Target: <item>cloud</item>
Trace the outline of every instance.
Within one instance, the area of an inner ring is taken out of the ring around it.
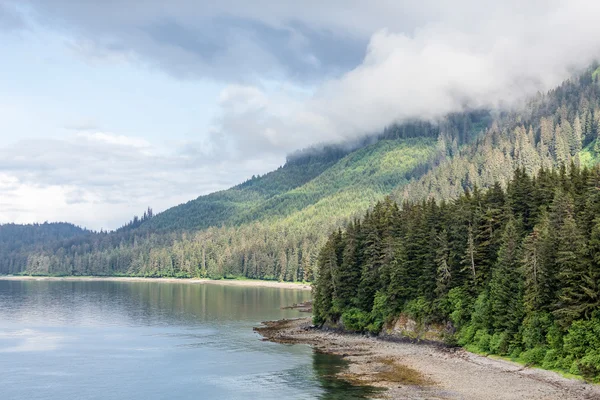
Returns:
[[[43,0],[24,0],[33,21],[42,26],[57,30],[71,36],[70,47],[81,56],[93,63],[105,60],[114,62],[133,61],[163,70],[176,77],[184,79],[215,79],[223,81],[246,81],[259,79],[266,74],[273,78],[309,81],[341,73],[360,62],[367,37],[330,29],[326,26],[312,24],[310,20],[298,18],[301,7],[292,4],[282,5],[261,1],[251,4],[241,1],[226,1],[222,4],[181,0],[171,2],[128,0],[117,2],[108,2],[57,0],[50,2]]]
[[[171,148],[158,147],[143,139],[104,132],[74,134],[66,139],[24,140],[0,149],[0,223],[12,222],[23,223],[50,221],[68,221],[94,229],[115,229],[150,205],[157,212],[204,194],[229,187],[232,182],[242,181],[256,173],[264,173],[278,166],[280,158],[249,159],[232,164],[227,160],[206,159],[192,152],[185,152],[185,148],[195,143],[181,143]]]
[[[585,67],[600,56],[600,25],[594,22],[600,17],[600,2],[576,1],[534,3],[540,8],[524,6],[493,11],[484,14],[471,24],[461,26],[453,17],[424,25],[411,34],[383,29],[372,34],[361,64],[337,78],[325,80],[315,91],[313,95],[299,101],[284,90],[264,91],[259,86],[247,87],[231,86],[224,91],[223,115],[214,137],[233,139],[241,148],[268,151],[288,151],[320,141],[342,141],[378,131],[391,123],[413,118],[436,119],[448,113],[473,108],[511,108],[537,92],[549,90],[571,76],[577,69]]]
[[[132,147],[136,149],[148,149],[152,146],[150,144],[147,140],[140,138],[135,138],[129,137],[122,135],[116,135],[108,133],[100,132],[95,132],[91,133],[87,132],[77,133],[77,136],[85,141],[95,142],[101,145],[113,145],[121,147]]]
[[[453,2],[429,0],[392,2],[381,0],[371,2],[334,0],[326,2],[256,1],[226,0],[199,5],[192,0],[158,1],[123,0],[119,2],[26,0],[37,22],[70,33],[77,48],[93,57],[125,60],[159,68],[178,78],[220,80],[228,85],[219,101],[221,112],[216,116],[209,140],[202,142],[203,151],[209,148],[221,153],[240,155],[291,151],[318,141],[344,140],[376,131],[393,122],[416,117],[434,119],[446,113],[473,107],[509,107],[538,91],[548,90],[569,76],[575,68],[585,66],[600,55],[600,3],[587,0],[522,0],[492,1],[461,0]],[[285,82],[276,88],[269,87],[264,81]],[[314,95],[297,94],[307,86]]]
[[[6,20],[6,10],[24,10],[32,26],[58,31],[77,55],[93,63],[125,63],[158,69],[175,78],[218,81],[226,86],[217,100],[219,110],[206,137],[168,145],[166,149],[147,140],[89,129],[67,138],[24,141],[0,149],[0,173],[7,188],[2,209],[20,209],[2,220],[69,219],[72,214],[89,227],[115,227],[147,204],[159,209],[229,185],[278,165],[286,153],[318,142],[346,140],[381,130],[385,125],[411,118],[434,118],[470,107],[511,107],[538,91],[547,91],[600,56],[600,3],[588,0],[420,1],[321,1],[223,0],[219,2],[132,0],[114,2],[55,0],[0,0],[0,21]]]

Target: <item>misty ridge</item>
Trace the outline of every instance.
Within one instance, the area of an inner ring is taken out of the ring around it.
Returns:
[[[477,110],[450,114],[434,120],[413,120],[392,125],[374,135],[306,149],[290,155],[287,163],[269,173],[254,177],[236,186],[191,200],[156,214],[150,209],[115,232],[84,235],[48,241],[34,232],[44,227],[23,228],[21,233],[6,225],[3,233],[23,236],[23,246],[13,245],[2,263],[4,272],[44,274],[65,274],[203,277],[219,278],[237,276],[253,278],[300,281],[313,279],[319,249],[324,243],[326,233],[359,217],[387,195],[399,203],[429,198],[450,201],[460,196],[464,191],[490,187],[497,183],[504,187],[510,180],[514,169],[519,167],[534,175],[540,168],[554,168],[571,164],[593,167],[599,156],[595,145],[600,124],[598,65],[593,63],[581,74],[573,77],[549,92],[531,97],[523,107],[504,110]],[[29,236],[42,238],[32,242]]]
[[[52,52],[67,49],[67,56],[98,72],[113,64],[150,73],[126,91],[128,96],[148,89],[154,124],[139,112],[143,107],[114,111],[94,120],[93,115],[114,102],[86,106],[78,120],[58,109],[53,112],[64,120],[56,135],[42,135],[56,121],[26,118],[6,130],[27,134],[0,147],[0,184],[10,193],[1,222],[67,220],[92,228],[117,228],[132,215],[150,205],[158,212],[202,194],[216,192],[278,167],[298,149],[344,144],[341,148],[356,149],[387,127],[417,120],[438,124],[447,115],[475,110],[508,111],[522,108],[535,93],[545,93],[586,68],[600,54],[597,2],[583,0],[539,2],[479,2],[468,0],[445,4],[434,1],[376,2],[369,5],[353,2],[348,9],[335,3],[274,4],[252,7],[237,0],[201,6],[187,0],[178,0],[163,7],[155,3],[144,4],[143,12],[123,14],[121,8],[139,9],[135,0],[106,4],[80,3],[58,0],[51,5],[40,0],[6,1],[0,7],[1,32],[16,40],[29,40],[32,33],[56,39]],[[67,83],[88,70],[62,77],[63,86],[54,90],[68,105],[79,93]],[[182,110],[202,102],[202,122]],[[52,204],[33,206],[33,198],[52,198]],[[122,80],[106,76],[106,91]],[[195,87],[210,82],[206,99]],[[31,107],[12,105],[22,111],[13,115],[27,115]],[[128,104],[143,104],[146,99],[131,97]],[[116,88],[109,98],[116,98],[122,88]],[[15,75],[23,68],[12,64]],[[76,64],[64,64],[67,70]]]

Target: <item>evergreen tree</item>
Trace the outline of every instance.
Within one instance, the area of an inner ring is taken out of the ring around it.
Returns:
[[[342,262],[337,271],[335,276],[337,289],[336,294],[337,308],[344,309],[354,306],[360,284],[363,259],[363,241],[360,221],[355,221],[350,223],[346,229],[344,240],[344,246]]]
[[[523,298],[523,273],[520,263],[520,239],[519,232],[516,221],[511,217],[506,225],[502,236],[500,249],[490,285],[490,302],[492,314],[492,325],[496,330],[508,332],[512,334],[516,334],[524,316],[522,296]]]
[[[554,312],[560,324],[565,328],[574,320],[581,317],[584,304],[582,301],[586,291],[581,289],[585,274],[589,271],[588,261],[586,258],[586,244],[582,235],[571,213],[566,209],[562,223],[556,235],[557,246],[556,263],[558,270],[558,278],[561,284],[559,293],[557,306]]]
[[[525,306],[529,313],[544,310],[548,310],[555,300],[553,282],[551,278],[554,272],[552,268],[550,256],[552,252],[552,244],[549,231],[550,227],[550,220],[547,212],[543,212],[538,223],[530,234],[523,240],[523,264],[525,279],[525,285],[524,300]]]

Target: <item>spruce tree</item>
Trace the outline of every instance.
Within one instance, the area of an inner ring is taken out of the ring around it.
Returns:
[[[554,312],[558,321],[563,327],[567,327],[572,321],[582,316],[584,306],[582,302],[585,292],[582,288],[584,276],[589,270],[589,264],[586,258],[586,244],[583,236],[581,233],[571,212],[567,211],[556,235],[557,246],[556,259],[556,264],[558,271],[558,278],[560,282],[560,287],[558,299]]]
[[[492,315],[492,326],[499,331],[505,331],[511,334],[516,334],[524,316],[523,305],[523,272],[520,263],[521,258],[520,249],[520,237],[517,223],[514,218],[509,217],[501,239],[501,244],[496,265],[493,272],[490,284],[490,300]]]
[[[350,223],[346,229],[344,240],[345,244],[343,252],[342,261],[335,276],[336,280],[336,299],[338,308],[345,309],[354,305],[358,293],[358,289],[360,284],[363,258],[362,250],[363,242],[361,224],[358,220]]]
[[[547,212],[543,212],[538,223],[530,234],[523,240],[523,258],[522,262],[525,276],[525,284],[524,301],[526,309],[530,313],[549,309],[554,300],[554,296],[552,278],[553,273],[550,256],[552,247],[549,230],[550,226],[550,220]]]

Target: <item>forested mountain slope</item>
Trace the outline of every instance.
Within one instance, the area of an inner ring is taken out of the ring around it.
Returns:
[[[533,179],[522,167],[518,168],[504,190],[499,183],[485,191],[468,191],[453,201],[439,203],[433,200],[404,203],[402,209],[389,198],[379,203],[362,219],[350,224],[346,230],[333,233],[319,254],[318,277],[314,286],[314,323],[340,324],[348,330],[379,332],[399,325],[395,322],[409,318],[424,332],[433,325],[444,340],[478,351],[514,357],[527,363],[582,375],[591,380],[600,380],[600,166],[581,169],[573,163],[569,167],[551,170],[543,169]]]
[[[278,194],[285,193],[304,184],[322,173],[351,151],[351,147],[339,146],[326,146],[320,149],[309,149],[297,153],[289,157],[285,165],[263,176],[255,177],[230,189],[203,196],[167,210],[159,214],[144,224],[144,228],[150,230],[196,230],[235,222],[241,219],[243,215]]]
[[[62,242],[63,240],[81,236],[90,235],[90,232],[69,223],[46,223],[40,224],[25,225],[11,224],[0,225],[0,270],[4,273],[19,273],[22,269],[22,265],[26,265],[28,256],[40,252],[47,250],[53,250],[55,245]]]
[[[440,152],[438,136],[452,137],[455,144],[472,140],[491,122],[488,112],[471,112],[447,117],[441,124],[416,121],[388,128],[382,134],[353,143],[308,150],[290,156],[286,165],[271,173],[250,180],[229,190],[202,197],[153,216],[150,209],[141,219],[135,219],[116,232],[87,235],[53,243],[50,248],[32,252],[15,250],[3,258],[11,260],[11,273],[22,271],[34,274],[112,275],[117,274],[152,276],[245,276],[255,278],[298,280],[311,280],[317,249],[323,242],[328,231],[354,217],[395,188],[419,177],[447,156]]]
[[[327,234],[357,216],[390,193],[399,200],[429,197],[456,198],[467,188],[490,186],[496,181],[506,185],[515,167],[522,166],[532,174],[541,166],[552,167],[568,161],[594,163],[600,113],[597,77],[592,77],[595,68],[544,95],[539,95],[523,107],[509,113],[474,111],[450,115],[435,122],[412,121],[390,127],[380,134],[351,144],[334,145],[309,150],[290,156],[287,163],[277,170],[224,191],[201,197],[156,215],[136,220],[116,232],[92,234],[52,242],[42,249],[14,249],[0,256],[0,273],[112,275],[117,274],[149,276],[243,276],[253,278],[295,280],[312,280],[318,248],[323,245]]]
[[[440,199],[456,198],[461,195],[465,188],[492,186],[496,181],[504,185],[511,179],[513,171],[517,168],[524,168],[527,173],[534,174],[542,167],[549,168],[572,162],[592,166],[597,162],[600,149],[600,143],[597,139],[600,132],[600,87],[598,83],[600,68],[593,67],[577,78],[573,78],[545,95],[539,94],[519,110],[506,115],[473,143],[460,149],[454,157],[448,158],[437,168],[429,171],[424,177],[396,190],[393,197],[399,200],[410,199],[415,200],[431,196]]]

